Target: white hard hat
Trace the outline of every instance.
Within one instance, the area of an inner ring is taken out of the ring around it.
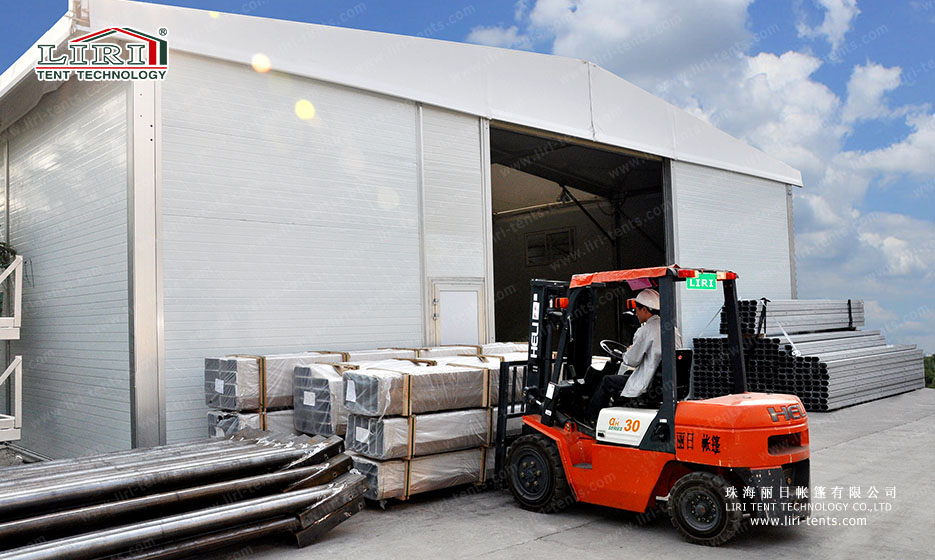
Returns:
[[[649,288],[643,290],[636,296],[635,301],[639,304],[650,309],[658,311],[660,308],[660,298],[658,292],[654,289]]]

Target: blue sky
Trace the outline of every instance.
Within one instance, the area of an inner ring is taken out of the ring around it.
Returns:
[[[866,299],[870,326],[883,329],[892,342],[919,344],[929,352],[935,351],[935,177],[935,0],[892,1],[836,0],[561,0],[393,2],[318,0],[250,0],[224,1],[162,0],[158,3],[531,50],[589,59],[802,170],[806,187],[796,193],[795,216],[799,295],[804,298],[850,297]],[[6,1],[0,3],[0,67],[6,68],[66,11],[66,0]]]

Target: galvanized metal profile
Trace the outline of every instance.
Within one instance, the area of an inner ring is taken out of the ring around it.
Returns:
[[[664,264],[678,263],[678,242],[676,232],[677,215],[674,188],[673,190],[672,172],[671,168],[672,160],[667,158],[663,160],[662,169],[662,183],[664,210],[665,228],[665,253],[666,261]]]
[[[9,137],[3,138],[2,158],[3,168],[2,172],[3,182],[4,221],[3,234],[3,241],[9,242],[10,236],[9,183],[10,179],[9,164]]]
[[[660,264],[674,264],[679,262],[679,252],[677,230],[677,215],[676,192],[672,175],[672,160],[665,157],[662,161],[662,184],[664,209],[665,263]],[[682,318],[682,299],[679,295],[679,290],[675,288],[674,292],[676,325],[684,325]]]
[[[3,201],[4,207],[3,218],[4,222],[2,232],[3,237],[2,241],[9,242],[10,238],[10,208],[9,185],[10,178],[9,165],[9,140],[8,133],[4,131],[0,136],[3,142],[2,150],[0,150],[0,156],[2,156],[2,171],[0,171],[0,176],[3,180]],[[0,390],[5,398],[5,410],[12,410],[12,404],[10,401],[13,396],[7,389],[0,388]],[[12,355],[12,343],[9,339],[4,342],[4,359]],[[9,282],[3,286],[5,300],[10,301],[11,293]],[[2,306],[0,306],[0,313],[2,313]]]
[[[788,234],[790,269],[791,293],[791,299],[797,299],[797,275],[795,251],[794,230],[793,195],[792,185],[786,184]]]
[[[161,323],[158,273],[158,226],[157,145],[156,140],[157,90],[154,82],[130,82],[127,87],[128,99],[128,295],[130,411],[131,443],[132,447],[148,447],[166,443],[164,366],[159,355],[160,344],[159,327]]]
[[[423,104],[416,103],[416,138],[418,171],[417,176],[417,204],[420,275],[420,286],[421,294],[420,301],[422,312],[422,322],[423,344],[428,345],[433,336],[434,326],[431,301],[432,296],[428,290],[426,258],[425,207],[425,173]]]
[[[479,118],[481,165],[484,231],[484,262],[486,311],[485,315],[487,324],[486,333],[486,342],[496,341],[495,326],[495,293],[493,257],[493,221],[492,198],[491,160],[490,149],[490,120],[483,118]]]
[[[162,142],[163,138],[162,125],[162,81],[154,82],[155,91],[153,123],[154,127],[154,156],[155,160],[154,179],[154,200],[155,262],[156,315],[157,371],[158,408],[160,416],[159,424],[159,442],[162,446],[167,443],[166,417],[166,374],[164,314],[163,271],[162,238]]]

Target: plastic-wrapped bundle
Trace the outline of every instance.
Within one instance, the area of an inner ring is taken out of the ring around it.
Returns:
[[[225,359],[220,357],[205,358],[204,364],[205,384],[205,397],[206,405],[212,408],[220,408],[220,398],[225,392],[226,384],[219,374],[221,361]]]
[[[485,369],[448,366],[430,366],[399,361],[399,365],[388,365],[383,368],[349,370],[344,373],[344,403],[349,413],[367,416],[407,416],[411,414],[460,409],[487,407],[489,398],[488,376]]]
[[[477,448],[488,444],[490,436],[489,409],[473,409],[400,417],[373,417],[350,415],[347,421],[348,434],[345,439],[347,449],[375,459],[383,460],[427,455],[463,449]]]
[[[205,363],[205,399],[207,405],[221,409],[242,411],[257,410],[265,406],[265,409],[291,407],[293,403],[293,385],[294,367],[302,365],[338,362],[343,358],[342,354],[309,352],[302,353],[259,356],[230,356],[222,358],[206,358]],[[265,403],[260,399],[261,373],[265,381]]]
[[[481,448],[437,454],[405,460],[401,459],[382,461],[368,458],[355,453],[353,457],[354,467],[368,479],[368,489],[364,497],[375,500],[383,500],[392,498],[405,499],[415,494],[464,484],[479,483],[485,481],[485,472],[487,449]]]
[[[410,359],[418,357],[416,349],[406,349],[384,348],[385,349],[365,350],[358,350],[345,352],[345,357],[344,362],[356,362],[373,361],[395,359]]]
[[[347,412],[343,400],[343,372],[347,369],[366,369],[376,367],[398,366],[401,362],[397,359],[354,362],[343,362],[336,364],[316,364],[295,367],[294,392],[295,429],[302,433],[324,435],[344,435],[347,427]]]
[[[247,413],[216,410],[210,410],[207,414],[208,433],[209,437],[229,437],[242,430],[249,428],[261,430],[260,413]],[[278,433],[286,433],[291,434],[296,433],[292,408],[283,410],[271,411],[266,413],[267,431]]]
[[[453,345],[451,346],[443,346],[422,348],[418,350],[418,357],[430,360],[440,358],[463,355],[478,355],[480,350],[479,346]]]
[[[342,391],[343,387],[342,368],[329,364],[314,364],[307,366],[299,366],[295,368],[294,393],[295,429],[301,433],[324,435],[344,435],[347,427],[347,412],[344,406]]]
[[[463,367],[482,368],[488,372],[489,380],[489,395],[488,400],[491,405],[499,405],[499,383],[501,363],[505,361],[527,362],[528,355],[524,353],[508,353],[510,354],[483,356],[460,356],[440,359],[446,365]],[[512,400],[518,400],[522,399],[524,373],[527,365],[515,366],[515,370],[512,374],[514,383],[513,393],[508,393],[508,397]]]
[[[480,354],[485,355],[493,355],[517,353],[517,352],[528,353],[528,343],[512,342],[495,342],[481,345],[481,349]]]

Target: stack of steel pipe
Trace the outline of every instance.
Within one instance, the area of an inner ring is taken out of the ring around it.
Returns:
[[[749,391],[795,394],[809,411],[828,411],[917,389],[924,386],[923,352],[912,345],[889,345],[880,331],[863,331],[846,329],[802,334],[754,336],[744,337],[744,353]],[[709,398],[729,394],[732,390],[731,366],[726,338],[694,338],[693,369],[692,375],[693,395],[697,398]]]
[[[276,436],[258,431],[246,431],[230,439],[167,446],[0,469],[0,558],[17,560],[119,558],[148,559],[184,558],[262,537],[291,536],[300,547],[310,544],[331,528],[362,509],[366,478],[350,471],[352,464],[339,437]]]
[[[741,327],[743,334],[756,334],[775,335],[790,334],[851,329],[864,325],[864,306],[862,300],[761,300],[739,300],[739,310]],[[720,334],[727,334],[726,318],[722,313],[720,328]],[[762,328],[760,324],[761,318],[763,322]]]

